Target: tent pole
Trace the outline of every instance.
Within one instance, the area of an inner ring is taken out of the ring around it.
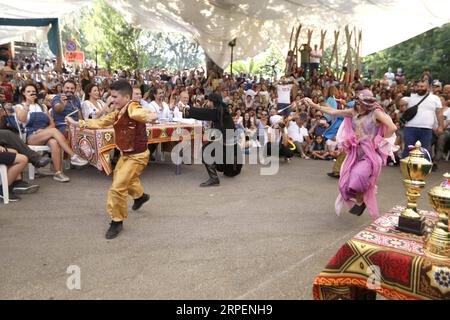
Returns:
[[[57,72],[62,72],[62,68],[63,54],[62,40],[61,31],[59,27],[59,19],[57,19],[58,29],[58,53],[57,58],[56,60],[57,64],[56,68]]]

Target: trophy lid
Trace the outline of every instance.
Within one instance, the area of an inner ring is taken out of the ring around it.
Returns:
[[[425,158],[425,154],[421,151],[421,142],[419,141],[417,141],[415,145],[415,148],[410,151],[409,156],[411,158]]]
[[[450,173],[446,173],[443,175],[445,180],[438,186],[437,186],[433,188],[429,191],[429,195],[441,198],[446,198],[450,199]]]

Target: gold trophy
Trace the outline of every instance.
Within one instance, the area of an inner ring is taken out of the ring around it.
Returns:
[[[424,227],[425,226],[424,219],[418,212],[417,207],[417,201],[421,195],[421,191],[426,185],[425,180],[430,173],[432,169],[433,164],[425,158],[424,154],[421,150],[421,145],[420,141],[417,141],[414,150],[410,151],[409,156],[401,160],[400,163],[401,171],[404,178],[403,182],[406,189],[406,194],[408,201],[406,210],[402,212],[397,229],[404,232],[413,233],[419,235],[423,235]]]
[[[439,215],[439,219],[432,232],[428,235],[424,245],[424,251],[426,255],[436,259],[446,260],[450,260],[450,235],[449,224],[450,202],[450,174],[446,173],[444,176],[445,180],[441,185],[434,188],[428,192],[430,202],[434,209]]]

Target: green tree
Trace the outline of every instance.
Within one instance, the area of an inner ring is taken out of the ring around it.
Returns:
[[[178,33],[151,32],[147,31],[144,37],[145,47],[148,53],[145,64],[147,66],[164,66],[173,70],[182,70],[197,67],[203,64],[205,59],[203,51],[199,44],[192,39],[182,34]]]
[[[174,33],[154,32],[134,27],[126,22],[116,11],[103,0],[96,0],[88,7],[66,19],[62,23],[62,38],[64,43],[69,40],[74,39],[78,42],[87,59],[95,60],[96,54],[100,66],[109,66],[114,69],[121,68],[135,69],[156,66],[162,66],[174,70],[182,70],[186,68],[198,67],[205,61],[202,49],[196,42],[182,34]]]
[[[280,50],[272,43],[267,50],[261,54],[257,56],[250,59],[234,61],[233,64],[233,74],[243,73],[248,76],[252,76],[256,75],[266,77],[272,77],[275,75],[278,77],[284,73],[285,65],[285,58],[282,54]],[[230,73],[230,65],[224,71]]]
[[[424,33],[392,47],[363,58],[363,70],[373,69],[376,78],[381,78],[390,66],[395,73],[397,68],[402,68],[408,79],[418,79],[424,71],[430,71],[435,79],[439,79],[450,84],[450,23],[443,26],[430,30]]]
[[[112,68],[119,68],[126,67],[135,68],[139,67],[144,48],[139,40],[143,30],[131,26],[111,7],[103,0],[94,1],[92,6],[81,10],[79,15],[75,15],[70,21],[65,21],[63,24],[62,38],[64,42],[73,38],[77,40],[85,54],[86,58],[94,60],[97,52],[99,65],[106,65],[106,57],[110,56],[110,61],[108,61]]]

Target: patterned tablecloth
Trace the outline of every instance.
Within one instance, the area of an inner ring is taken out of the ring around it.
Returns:
[[[322,272],[315,278],[313,288],[314,299],[319,300],[350,299],[374,299],[377,293],[388,299],[441,299],[450,300],[450,260],[443,261],[429,258],[423,252],[424,237],[401,232],[395,229],[398,224],[398,218],[404,207],[394,207],[391,211],[377,220],[341,247]],[[431,229],[437,220],[437,212],[420,211],[426,218],[427,228]]]
[[[112,127],[103,129],[82,129],[72,125],[68,125],[68,129],[70,145],[74,152],[86,159],[99,170],[104,170],[108,176],[112,171],[111,161],[109,151],[116,148],[114,130]],[[193,124],[173,123],[169,124],[149,125],[147,127],[148,144],[172,142],[187,139],[193,140],[198,137],[201,142],[202,126],[200,121]],[[185,133],[188,135],[183,135]]]

